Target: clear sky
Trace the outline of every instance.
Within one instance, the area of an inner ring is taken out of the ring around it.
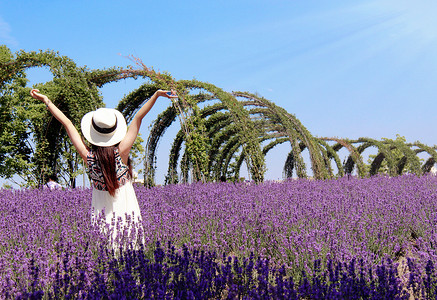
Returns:
[[[296,115],[312,134],[319,137],[330,136],[349,138],[369,137],[377,139],[384,137],[394,139],[398,133],[410,142],[418,140],[431,146],[437,144],[436,118],[437,102],[437,2],[430,0],[407,1],[403,0],[348,1],[336,0],[304,0],[162,1],[101,0],[97,1],[0,0],[0,44],[5,44],[14,52],[19,50],[32,51],[51,49],[71,58],[80,66],[86,66],[91,69],[129,66],[128,54],[140,58],[145,64],[161,71],[168,71],[177,79],[196,79],[212,83],[228,91],[243,91],[256,92]],[[104,87],[101,91],[107,107],[114,107],[122,97],[144,82],[131,79]],[[272,153],[268,160],[268,179],[281,178],[281,170],[286,157]],[[145,119],[143,138],[147,137],[147,125],[169,104],[164,98]],[[34,69],[29,72],[31,84],[51,80],[47,70]],[[169,138],[161,143],[159,156],[167,157],[167,148],[173,138]],[[164,158],[158,158],[158,169],[166,169]]]

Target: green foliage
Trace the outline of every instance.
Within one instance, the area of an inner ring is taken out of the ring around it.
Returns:
[[[13,188],[12,185],[8,184],[9,183],[4,183],[2,186],[3,189],[12,189]]]
[[[10,147],[2,150],[3,155],[0,159],[1,175],[9,178],[15,173],[20,174],[30,186],[43,184],[50,173],[57,173],[70,187],[75,187],[75,178],[81,171],[81,160],[69,141],[65,131],[59,122],[52,117],[45,109],[44,104],[30,97],[29,93],[30,89],[26,87],[25,70],[34,67],[48,67],[53,75],[53,80],[36,86],[42,93],[46,94],[59,109],[63,111],[74,124],[79,124],[82,117],[85,113],[103,105],[96,85],[89,79],[88,70],[77,66],[72,60],[53,51],[26,52],[21,51],[12,56],[6,47],[1,48],[0,88],[2,95],[2,115],[15,118],[16,122],[10,122],[10,128],[2,127],[1,134],[4,140],[10,134],[17,140],[18,150]],[[17,163],[11,163],[9,158],[15,159]],[[22,130],[24,125],[27,130]]]
[[[390,150],[393,161],[394,159],[394,164],[395,172],[399,175],[407,173],[417,174],[420,175],[422,170],[421,169],[421,162],[424,159],[420,159],[412,149],[408,146],[406,142],[406,138],[397,134],[395,140],[390,139],[386,138],[382,138],[382,142],[389,145]],[[380,163],[379,168],[374,172],[381,174],[389,174],[391,173],[389,165],[388,160],[384,160]],[[377,159],[378,155],[370,155],[368,161],[370,168],[374,163],[375,159]]]
[[[132,147],[130,154],[130,158],[132,159],[132,163],[133,167],[135,167],[141,164],[144,160],[144,148],[142,144],[144,141],[139,133]]]
[[[260,133],[251,120],[249,116],[249,112],[244,108],[243,104],[236,99],[233,95],[222,90],[211,84],[192,80],[191,82],[184,81],[184,83],[193,87],[202,88],[210,92],[225,105],[231,114],[234,122],[238,128],[238,132],[237,134],[241,140],[243,145],[242,150],[245,154],[246,163],[254,181],[259,182],[263,181],[265,170],[265,164],[259,140]]]
[[[25,70],[34,67],[48,68],[53,75],[53,80],[34,86],[44,92],[77,126],[85,113],[104,105],[97,89],[106,84],[128,78],[145,79],[145,83],[122,99],[117,106],[129,122],[139,108],[159,89],[175,90],[178,96],[167,109],[160,113],[152,125],[145,147],[140,136],[135,143],[132,152],[133,163],[136,167],[144,161],[145,184],[151,186],[155,184],[156,154],[159,142],[168,128],[178,119],[181,127],[171,147],[166,183],[176,183],[180,181],[206,181],[227,179],[239,180],[242,163],[247,165],[252,181],[263,182],[265,170],[265,155],[277,145],[287,142],[292,150],[285,159],[284,170],[285,177],[297,176],[303,178],[307,177],[307,168],[302,154],[307,150],[314,179],[324,179],[351,173],[356,166],[358,175],[363,177],[379,173],[386,173],[392,176],[405,173],[421,174],[430,170],[437,160],[437,149],[419,143],[407,144],[404,137],[397,136],[396,140],[384,139],[380,141],[368,138],[353,140],[334,138],[315,138],[295,116],[261,96],[245,92],[228,93],[211,84],[194,80],[175,80],[168,72],[159,72],[145,65],[140,59],[130,56],[135,65],[123,69],[115,67],[103,70],[89,70],[84,67],[79,67],[69,58],[52,51],[27,52],[21,51],[13,55],[7,47],[0,45],[0,176],[10,178],[15,174],[20,174],[26,181],[28,186],[41,185],[48,174],[55,172],[71,187],[75,187],[75,178],[83,172],[83,162],[73,147],[63,128],[45,109],[44,105],[30,97]],[[364,164],[362,154],[368,147],[377,147],[378,154],[370,157],[368,164]],[[342,164],[337,152],[346,147],[350,154],[346,161]],[[424,163],[416,155],[426,151],[431,157]],[[178,163],[182,174],[178,175]],[[336,166],[336,175],[331,160]],[[334,146],[327,142],[335,142]]]
[[[29,116],[30,104],[25,99],[25,88],[27,81],[25,74],[22,71],[11,74],[5,74],[2,69],[0,73],[4,79],[0,84],[0,176],[10,178],[15,174],[21,174],[27,170],[31,162],[32,147],[28,142],[30,137],[30,133],[28,129],[30,125]],[[10,63],[13,59],[13,55],[6,46],[0,46],[0,61],[1,65]]]
[[[338,176],[342,176],[346,173],[352,173],[353,166],[356,165],[357,167],[357,172],[360,177],[365,177],[367,173],[369,168],[366,169],[366,167],[362,159],[361,154],[353,144],[349,140],[332,137],[330,138],[325,137],[323,138],[319,138],[319,143],[323,146],[327,148],[329,152],[328,157],[334,157],[336,163],[339,170]],[[335,155],[331,152],[333,151],[337,152],[343,148],[343,147],[347,149],[350,154],[346,162],[341,167],[340,164],[338,155]],[[331,147],[324,141],[334,141],[337,143]],[[329,146],[332,150],[328,149]]]

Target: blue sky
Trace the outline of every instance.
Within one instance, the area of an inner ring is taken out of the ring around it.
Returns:
[[[228,91],[243,91],[256,92],[296,115],[312,134],[319,137],[330,136],[349,138],[368,137],[379,139],[383,137],[394,138],[399,134],[411,142],[418,140],[429,145],[437,144],[436,118],[437,102],[437,2],[429,0],[409,1],[400,0],[354,1],[327,0],[323,1],[302,0],[238,1],[55,1],[10,1],[0,0],[0,43],[5,44],[14,52],[19,50],[32,51],[51,49],[71,58],[79,65],[93,69],[129,65],[128,54],[138,57],[147,65],[170,73],[177,79],[196,79],[212,83]],[[127,80],[102,88],[102,94],[107,107],[114,107],[123,96],[141,85],[143,81]],[[267,158],[268,179],[280,179],[286,149],[279,149]],[[46,69],[29,70],[30,84],[51,80]],[[169,103],[164,100],[155,106],[145,121],[143,137],[147,136],[147,126]],[[166,150],[171,141],[169,136],[160,146],[161,156],[158,160],[158,169],[165,169]]]

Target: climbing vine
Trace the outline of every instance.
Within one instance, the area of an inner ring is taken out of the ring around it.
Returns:
[[[79,124],[84,113],[103,105],[97,87],[87,77],[87,69],[79,67],[70,59],[53,51],[28,52],[20,51],[14,55],[10,55],[5,59],[8,48],[1,48],[2,56],[0,72],[0,91],[10,96],[8,104],[13,106],[14,112],[24,112],[17,114],[11,114],[19,119],[25,118],[28,125],[25,132],[14,132],[21,135],[28,150],[16,154],[13,149],[3,157],[17,158],[23,162],[22,168],[24,172],[20,173],[27,183],[35,185],[43,184],[47,176],[53,173],[60,175],[66,183],[73,187],[75,186],[75,179],[80,172],[81,160],[75,151],[60,123],[45,110],[44,104],[30,97],[29,93],[30,88],[26,87],[25,71],[30,68],[48,68],[53,76],[53,80],[34,86],[44,93],[72,120],[73,124]],[[20,85],[10,85],[16,78],[21,78],[22,82]],[[9,164],[2,168],[1,173],[7,177],[12,174],[5,174]]]
[[[315,137],[303,125],[298,118],[272,102],[258,95],[246,92],[227,92],[212,84],[195,80],[176,80],[168,72],[160,72],[146,65],[139,58],[128,56],[133,65],[125,68],[114,67],[102,70],[90,70],[76,65],[72,60],[53,51],[26,52],[21,51],[13,55],[6,47],[0,47],[0,109],[2,126],[0,130],[0,176],[10,177],[15,173],[21,172],[29,180],[41,184],[45,176],[54,171],[64,174],[67,182],[74,186],[74,179],[80,172],[82,163],[61,126],[45,109],[43,104],[30,98],[25,71],[30,68],[48,68],[53,75],[53,80],[35,86],[48,95],[57,106],[76,124],[80,124],[80,120],[85,113],[104,105],[99,94],[99,88],[110,83],[130,78],[145,81],[141,86],[121,99],[117,106],[129,122],[141,106],[159,89],[175,90],[178,96],[169,107],[160,113],[151,125],[144,149],[145,184],[151,186],[155,184],[156,159],[158,143],[165,136],[166,130],[178,120],[180,128],[171,147],[165,184],[191,181],[238,180],[243,162],[247,165],[251,179],[257,182],[263,181],[266,169],[265,158],[269,151],[279,145],[287,144],[290,150],[284,159],[284,177],[313,177],[319,179],[338,177],[355,172],[362,177],[383,173],[394,176],[407,172],[419,175],[430,171],[437,161],[437,149],[418,142],[408,144],[404,138],[377,140],[365,137],[354,140],[329,137]],[[377,154],[369,157],[368,165],[364,162],[363,152],[370,147],[377,149]],[[340,149],[347,149],[349,156],[342,162],[339,155]],[[420,159],[419,155],[429,154],[428,160]],[[307,151],[309,161],[303,158]]]

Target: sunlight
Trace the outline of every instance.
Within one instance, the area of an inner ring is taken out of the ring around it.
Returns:
[[[406,35],[412,35],[416,38],[425,43],[434,41],[437,37],[437,18],[435,17],[437,10],[437,2],[432,0],[411,1],[405,0],[388,0],[384,1],[378,1],[377,5],[381,7],[382,9],[398,13],[397,21],[399,26],[399,34]]]

